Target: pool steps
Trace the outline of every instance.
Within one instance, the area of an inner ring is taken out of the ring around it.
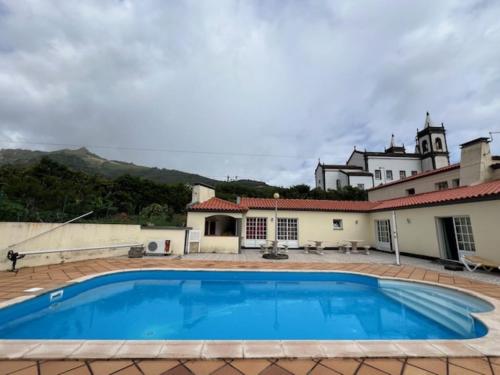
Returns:
[[[468,332],[473,328],[475,321],[470,314],[470,311],[464,303],[451,296],[444,293],[431,292],[427,289],[403,288],[395,286],[389,287],[382,287],[381,290],[384,294],[393,299],[429,318],[439,322],[441,324],[458,333]]]

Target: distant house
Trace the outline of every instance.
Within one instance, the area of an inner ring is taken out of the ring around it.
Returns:
[[[365,189],[369,189],[379,185],[402,179],[423,172],[438,169],[449,165],[449,155],[446,138],[446,131],[443,124],[435,126],[432,122],[427,112],[423,131],[417,130],[415,152],[407,153],[405,147],[396,145],[394,135],[392,135],[390,145],[383,152],[361,151],[355,148],[348,159],[346,165],[335,165],[318,163],[315,172],[316,187],[326,190],[336,190],[345,186],[351,186]]]

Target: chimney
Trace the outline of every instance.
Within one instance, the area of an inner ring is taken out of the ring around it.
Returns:
[[[214,197],[215,197],[215,188],[209,185],[201,183],[195,183],[192,188],[192,200],[190,204],[202,203]]]
[[[493,177],[491,173],[492,157],[489,145],[489,138],[481,137],[465,143],[461,145],[460,176],[460,186],[464,186],[475,185],[489,180]]]

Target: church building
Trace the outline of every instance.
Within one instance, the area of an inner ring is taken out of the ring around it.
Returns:
[[[389,147],[382,152],[353,150],[345,165],[318,163],[315,172],[316,187],[326,190],[336,190],[346,186],[351,186],[363,189],[370,189],[381,184],[385,184],[424,172],[435,170],[449,165],[449,155],[446,138],[446,131],[443,124],[436,125],[431,121],[429,113],[427,113],[423,130],[417,130],[415,152],[407,153],[404,145],[397,146],[393,134]]]

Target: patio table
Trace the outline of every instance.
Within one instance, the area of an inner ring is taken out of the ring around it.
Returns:
[[[350,243],[351,243],[352,249],[352,253],[358,253],[358,249],[357,247],[359,243],[364,242],[364,240],[345,240]]]
[[[306,246],[306,253],[313,252],[317,254],[321,255],[324,253],[322,252],[323,246],[323,242],[325,241],[309,240],[307,241],[315,244],[314,245],[315,249],[308,249]]]

